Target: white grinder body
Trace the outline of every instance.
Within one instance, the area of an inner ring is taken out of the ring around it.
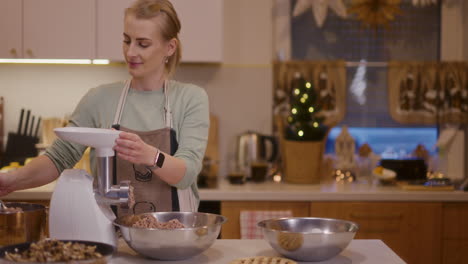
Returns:
[[[110,244],[116,247],[116,236],[113,221],[115,217],[110,205],[128,205],[128,197],[130,193],[130,181],[125,181],[117,185],[112,185],[114,151],[113,147],[120,131],[108,129],[71,127],[55,128],[54,131],[59,138],[72,142],[95,148],[97,163],[97,188],[95,189],[93,183],[94,178],[84,170],[72,169],[64,170],[60,176],[52,196],[49,213],[49,229],[51,238],[62,239],[95,241]]]
[[[56,239],[77,240],[96,241],[116,246],[117,238],[113,224],[115,216],[110,207],[105,205],[99,205],[96,200],[93,188],[93,177],[88,174],[85,170],[72,169],[63,171],[57,183],[54,191],[52,195],[49,212],[49,227],[50,237]]]

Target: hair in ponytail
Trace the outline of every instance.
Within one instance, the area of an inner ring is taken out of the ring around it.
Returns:
[[[167,41],[173,39],[177,39],[177,46],[173,55],[167,58],[167,63],[165,64],[165,68],[169,76],[173,74],[181,59],[181,44],[178,36],[181,28],[181,25],[177,14],[171,2],[167,0],[138,0],[125,10],[125,16],[130,14],[135,15],[136,18],[141,19],[149,19],[157,17],[159,18],[162,37]]]

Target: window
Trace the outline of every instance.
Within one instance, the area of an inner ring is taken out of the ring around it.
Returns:
[[[422,127],[414,128],[409,127],[405,128],[401,127],[397,129],[393,128],[359,127],[349,127],[349,133],[353,136],[357,147],[367,142],[372,148],[374,153],[380,154],[385,158],[399,158],[404,157],[411,153],[419,144],[425,145],[430,155],[435,155],[435,149],[434,147],[437,140],[437,130],[431,127],[421,128]],[[334,153],[334,141],[341,131],[341,127],[334,127],[329,133],[326,144],[326,153]]]
[[[401,6],[403,14],[399,16],[391,23],[389,29],[363,29],[360,21],[340,18],[329,9],[323,28],[318,28],[311,12],[307,12],[298,17],[291,17],[291,30],[292,60],[334,60],[339,59],[355,62],[363,60],[370,62],[386,62],[390,60],[407,60],[438,61],[440,57],[440,24],[441,18],[439,5],[432,5],[424,7],[413,7],[410,0],[403,0]],[[418,143],[423,143],[428,150],[433,151],[433,146],[437,137],[437,128],[433,126],[409,126],[395,122],[389,114],[387,94],[387,67],[357,66],[359,67],[347,67],[347,109],[345,117],[330,133],[326,152],[333,152],[333,146],[332,142],[339,132],[341,126],[346,125],[350,128],[350,132],[355,138],[358,145],[368,142],[377,154],[387,151],[392,146],[397,153],[410,153]],[[292,1],[293,8],[297,1]]]

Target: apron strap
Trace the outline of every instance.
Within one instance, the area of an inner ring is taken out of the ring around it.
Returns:
[[[130,80],[126,80],[125,82],[124,89],[122,90],[120,98],[118,103],[117,110],[114,117],[114,121],[113,121],[112,125],[119,125],[121,120],[121,118],[125,103],[129,88],[130,88],[130,84],[131,82]]]
[[[169,102],[169,92],[167,86],[167,81],[164,81],[163,89],[165,97],[165,105],[164,109],[165,113],[164,118],[166,127],[173,128],[172,115]]]

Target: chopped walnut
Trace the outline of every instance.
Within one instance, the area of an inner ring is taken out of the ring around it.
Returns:
[[[64,242],[57,240],[43,240],[35,243],[31,243],[29,249],[21,252],[16,251],[14,252],[5,252],[5,258],[10,261],[17,262],[57,262],[61,261],[70,262],[81,260],[90,260],[94,259],[102,261],[103,255],[96,251],[96,246],[91,246],[76,242]]]

